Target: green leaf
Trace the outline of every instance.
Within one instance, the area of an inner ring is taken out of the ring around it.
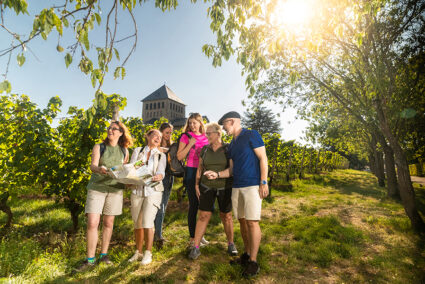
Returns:
[[[66,68],[67,67],[72,63],[72,58],[71,54],[67,53],[65,57]]]
[[[101,22],[101,16],[97,13],[95,13],[95,17],[98,24],[99,26]]]
[[[63,52],[64,50],[64,48],[58,44],[57,47],[57,51],[59,52]]]
[[[125,68],[121,67],[121,76],[123,80],[126,74]]]
[[[118,78],[120,75],[120,67],[117,67],[114,72],[114,79]]]
[[[26,58],[25,57],[23,54],[24,53],[19,54],[17,57],[18,65],[21,66],[24,64]]]
[[[416,116],[417,112],[416,110],[411,108],[406,108],[408,109],[404,109],[401,113],[401,117],[404,118],[408,119],[412,118]]]
[[[9,81],[5,80],[4,81],[0,83],[0,94],[4,92],[9,93],[11,92],[11,85]]]
[[[119,53],[117,49],[115,47],[114,49],[115,55],[118,60],[120,60]]]

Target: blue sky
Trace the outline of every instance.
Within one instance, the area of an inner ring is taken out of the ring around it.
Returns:
[[[216,122],[226,111],[235,110],[243,114],[245,109],[240,102],[248,96],[240,68],[233,57],[220,67],[214,68],[208,58],[201,51],[203,43],[214,43],[214,36],[210,30],[206,12],[208,6],[200,1],[195,4],[185,1],[174,10],[164,12],[154,7],[154,1],[149,1],[135,8],[135,15],[139,32],[139,38],[135,52],[125,66],[127,75],[124,80],[114,80],[111,72],[106,78],[103,89],[106,94],[117,93],[127,98],[127,106],[120,116],[141,116],[142,105],[139,101],[165,83],[187,104],[186,115],[190,112],[199,112]],[[46,41],[38,39],[30,43],[29,47],[35,56],[29,51],[25,52],[26,61],[22,68],[18,66],[16,60],[17,51],[13,54],[7,79],[12,83],[12,92],[26,94],[42,108],[46,105],[50,97],[58,95],[63,101],[62,113],[64,117],[69,106],[77,106],[85,109],[90,106],[95,92],[88,77],[79,70],[75,60],[67,69],[64,62],[65,53],[56,52],[58,37],[54,30]],[[285,140],[296,139],[300,142],[307,123],[294,118],[295,114],[294,110],[286,110],[281,116],[282,136]],[[32,25],[33,15],[43,7],[37,5],[45,1],[28,1],[30,16],[15,16],[9,12],[5,19],[8,27],[22,34],[28,34],[28,30]],[[129,17],[123,14],[119,27],[120,38],[133,33]],[[96,27],[90,36],[93,44],[104,45],[104,31]],[[0,49],[6,48],[10,42],[10,38],[4,31],[0,31]],[[60,43],[65,48],[72,43],[72,34],[70,30]],[[117,44],[123,58],[132,41]],[[0,57],[0,74],[4,73],[8,57]],[[268,105],[275,113],[282,112],[278,106]],[[109,4],[103,7],[103,23]]]

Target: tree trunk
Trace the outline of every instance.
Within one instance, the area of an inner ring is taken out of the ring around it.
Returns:
[[[306,146],[304,146],[302,157],[301,165],[300,167],[299,178],[300,180],[303,176],[303,172],[304,160],[306,148]]]
[[[321,150],[319,149],[316,160],[315,167],[315,172],[317,175],[318,171],[318,164],[320,156],[320,154]]]
[[[9,228],[11,225],[13,217],[13,214],[10,207],[8,206],[7,202],[10,195],[9,196],[9,192],[5,192],[0,195],[0,210],[4,212],[7,216],[7,220],[5,225],[4,228]]]
[[[415,199],[415,194],[410,177],[409,169],[407,159],[403,150],[400,145],[396,136],[392,133],[382,106],[382,102],[378,99],[374,103],[376,108],[380,127],[384,136],[389,142],[391,147],[394,152],[398,173],[398,180],[400,196],[406,213],[410,220],[413,228],[417,231],[421,232],[425,232],[425,225],[417,209]]]
[[[376,176],[377,173],[376,168],[376,163],[375,158],[373,152],[370,152],[369,155],[369,164],[371,172]]]
[[[83,207],[78,203],[74,200],[68,200],[64,202],[66,202],[66,206],[70,212],[73,225],[72,230],[73,233],[76,233],[78,229],[79,223],[78,217],[83,210]]]
[[[387,183],[387,191],[388,197],[395,199],[401,198],[400,197],[397,182],[397,175],[395,170],[395,166],[394,155],[393,150],[387,145],[386,144],[383,148],[385,155],[385,159],[384,157],[385,164]]]
[[[290,179],[290,173],[292,164],[293,148],[294,146],[292,145],[291,147],[289,160],[288,162],[288,166],[287,168],[286,179],[288,183]]]
[[[276,156],[275,156],[272,163],[272,166],[269,177],[269,193],[268,198],[271,198],[272,194],[272,187],[275,174],[276,160],[277,160]]]
[[[119,107],[120,106],[116,105],[115,104],[112,117],[112,121],[119,121]]]
[[[384,165],[383,154],[381,151],[375,150],[375,155],[376,167],[377,171],[378,185],[381,187],[385,187],[385,178]]]

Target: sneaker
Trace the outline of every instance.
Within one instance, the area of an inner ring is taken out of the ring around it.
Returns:
[[[110,265],[113,263],[109,260],[109,256],[107,255],[102,255],[104,256],[100,257],[99,261],[99,265],[100,263],[104,263],[108,265]]]
[[[129,262],[133,262],[139,260],[139,258],[141,258],[143,256],[137,249],[134,254],[128,261]]]
[[[91,268],[95,267],[96,263],[97,262],[89,262],[86,258],[81,265],[77,268],[74,270],[77,272],[82,272]]]
[[[250,256],[248,253],[244,252],[240,257],[230,261],[230,264],[233,265],[239,265],[246,266],[248,263]]]
[[[202,247],[207,245],[211,242],[207,241],[203,236],[200,242],[200,247]]]
[[[147,250],[146,250],[143,255],[143,259],[141,260],[141,264],[143,265],[147,265],[151,263],[152,261],[152,255],[151,251]]]
[[[239,253],[238,252],[236,248],[234,243],[232,243],[228,245],[228,249],[227,250],[228,254],[232,256],[235,256]]]
[[[200,250],[198,247],[197,249],[194,245],[190,251],[189,255],[187,256],[191,259],[194,260],[196,259],[201,255]]]
[[[258,273],[260,269],[258,263],[254,261],[249,260],[244,271],[242,275],[246,278],[250,278],[256,276]]]

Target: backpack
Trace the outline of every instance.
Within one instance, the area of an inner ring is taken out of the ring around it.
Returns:
[[[102,157],[104,153],[106,148],[106,144],[102,142],[102,143],[99,144],[100,148],[100,157]],[[124,160],[126,156],[127,151],[126,153],[126,148],[120,146],[122,152],[124,156]]]
[[[177,158],[177,154],[180,141],[181,137],[185,134],[186,135],[190,138],[193,138],[190,134],[186,132],[181,134],[175,143],[172,144],[166,154],[168,163],[167,164],[167,173],[173,176],[178,177],[183,177],[185,172],[185,168],[184,161],[179,161]]]

